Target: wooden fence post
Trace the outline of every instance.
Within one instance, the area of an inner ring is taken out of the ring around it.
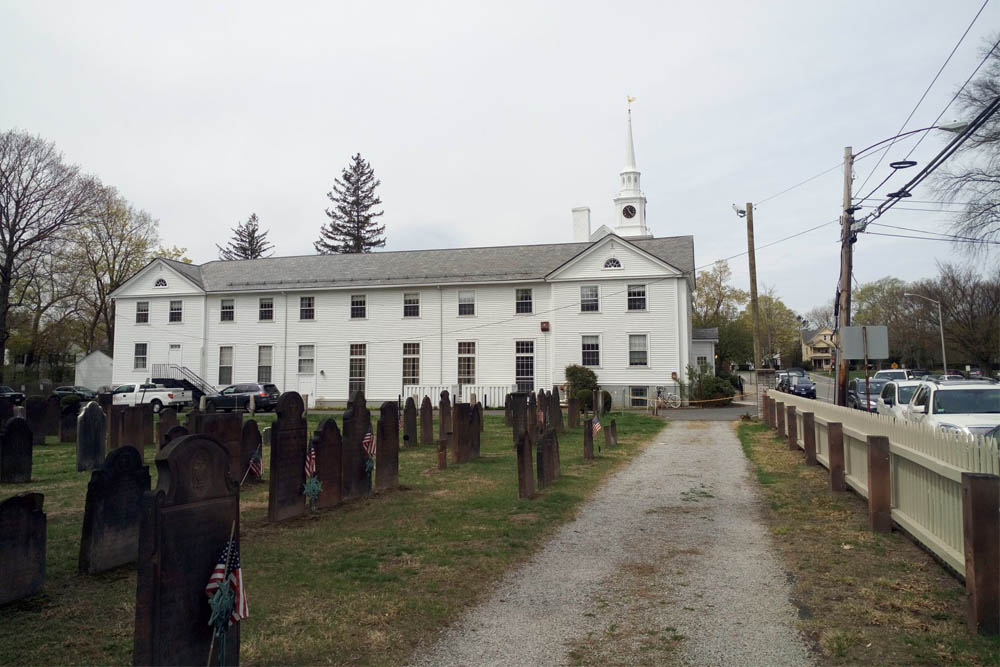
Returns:
[[[778,419],[777,415],[779,411],[779,405],[776,398],[772,398],[770,408],[769,407],[770,412],[771,424],[772,428],[776,430],[778,429]]]
[[[891,532],[892,523],[891,514],[890,462],[889,439],[885,436],[868,436],[868,494],[869,514],[871,529],[876,532]]]
[[[803,439],[805,455],[805,463],[808,465],[816,465],[817,461],[816,456],[816,441],[815,416],[813,412],[805,412],[802,414],[803,422]]]
[[[797,451],[798,447],[797,440],[797,432],[798,428],[796,414],[796,408],[793,404],[786,407],[787,417],[786,421],[787,425],[787,437],[788,449],[791,451]]]
[[[828,433],[828,457],[829,465],[831,490],[835,492],[842,492],[846,491],[845,473],[844,464],[845,459],[844,454],[843,429],[842,424],[838,422],[832,422],[827,425]]]
[[[968,627],[971,632],[986,635],[1000,635],[1000,476],[980,473],[962,472],[962,497]]]
[[[772,413],[770,404],[771,400],[769,396],[765,394],[763,398],[763,402],[764,422],[770,427],[772,427],[771,421]]]
[[[776,402],[776,410],[777,422],[776,429],[779,436],[784,435],[785,431],[785,406],[783,402]]]

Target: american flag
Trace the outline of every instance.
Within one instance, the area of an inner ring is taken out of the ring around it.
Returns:
[[[602,426],[600,422],[599,418],[595,418],[593,422],[593,434],[596,434],[595,435],[601,430]]]
[[[234,606],[229,619],[229,626],[249,616],[247,599],[244,588],[241,569],[239,550],[235,540],[230,540],[225,547],[205,589],[206,596],[211,599],[225,579],[233,592],[235,597]],[[226,575],[228,563],[228,578]]]
[[[312,477],[316,475],[316,465],[315,448],[310,444],[306,454],[304,470],[306,478]]]
[[[259,445],[258,448],[253,455],[250,462],[250,469],[254,476],[259,479],[263,477],[263,472],[261,451],[262,445]]]
[[[362,446],[366,454],[370,458],[374,458],[376,453],[376,445],[374,436],[370,428],[362,440]]]

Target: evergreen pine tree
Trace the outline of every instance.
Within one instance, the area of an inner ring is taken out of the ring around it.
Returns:
[[[268,231],[260,231],[258,218],[254,212],[247,221],[238,225],[232,229],[233,237],[225,247],[217,245],[220,260],[226,260],[255,259],[270,256],[274,246],[266,239]]]
[[[383,215],[383,211],[373,210],[382,202],[375,192],[380,183],[369,163],[362,158],[360,154],[355,154],[349,167],[342,170],[341,178],[335,179],[333,190],[326,195],[334,204],[333,209],[326,209],[326,215],[331,219],[320,229],[320,238],[313,244],[319,254],[343,253],[365,253],[385,245],[385,225],[377,225],[377,218]]]

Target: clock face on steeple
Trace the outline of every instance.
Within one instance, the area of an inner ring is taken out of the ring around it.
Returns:
[[[632,205],[627,205],[623,208],[622,213],[625,218],[629,219],[633,218],[636,214],[636,208]]]

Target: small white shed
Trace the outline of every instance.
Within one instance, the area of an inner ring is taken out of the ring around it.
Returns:
[[[110,386],[112,382],[113,358],[99,350],[85,356],[76,363],[74,385],[82,386],[95,391],[104,386]]]

